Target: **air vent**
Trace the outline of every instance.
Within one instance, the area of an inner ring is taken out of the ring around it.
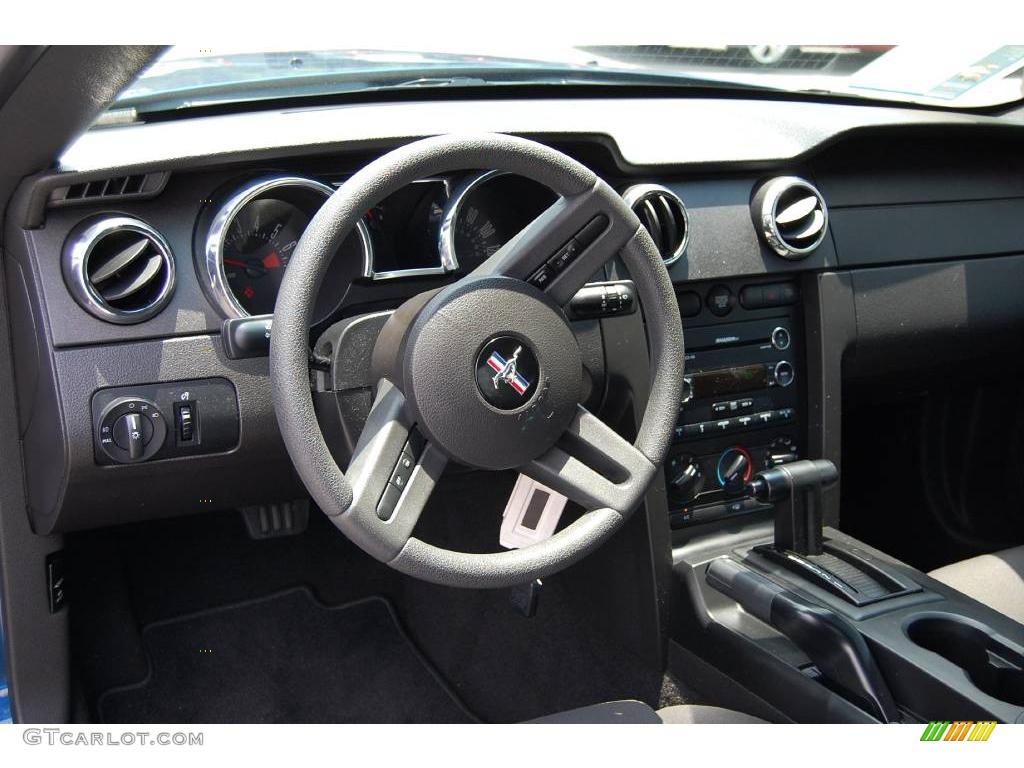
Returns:
[[[765,183],[753,197],[753,216],[765,242],[781,257],[796,260],[804,258],[821,244],[826,234],[828,222],[827,208],[821,195],[815,187],[803,179],[793,176],[776,178]]]
[[[671,265],[682,256],[686,248],[689,232],[688,214],[682,200],[670,190],[660,185],[646,184],[629,187],[623,194],[623,198],[640,220],[651,236],[659,250],[666,265]]]
[[[59,207],[72,204],[93,202],[99,200],[108,201],[116,199],[126,199],[153,196],[164,188],[169,175],[165,172],[134,174],[91,180],[54,188],[50,193],[48,203],[49,207]]]
[[[107,217],[86,221],[74,231],[66,242],[62,259],[64,278],[72,294],[81,306],[96,317],[112,323],[127,324],[142,322],[156,315],[170,299],[174,286],[174,261],[169,247],[161,235],[140,220],[128,217]]]

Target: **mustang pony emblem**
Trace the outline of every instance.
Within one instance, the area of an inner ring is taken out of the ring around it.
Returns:
[[[487,365],[496,372],[492,379],[494,389],[498,388],[500,382],[506,383],[522,396],[530,386],[530,382],[517,372],[517,360],[523,346],[518,346],[511,357],[507,362],[497,351],[492,352],[487,361]]]

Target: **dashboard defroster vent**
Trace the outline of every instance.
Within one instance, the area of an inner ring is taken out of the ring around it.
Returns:
[[[62,269],[67,286],[78,303],[91,314],[107,322],[129,324],[141,322],[155,316],[170,299],[174,286],[174,261],[170,248],[162,236],[142,221],[129,217],[113,216],[86,221],[74,230],[66,242],[62,258]]]
[[[160,192],[166,184],[169,176],[167,172],[153,172],[155,173],[132,174],[114,177],[96,179],[53,188],[46,203],[50,207],[59,207],[73,204],[94,202],[98,200],[111,201],[111,200],[150,197]]]
[[[804,258],[821,244],[827,232],[828,212],[823,197],[815,187],[803,179],[793,176],[774,178],[766,183],[755,194],[752,205],[754,220],[762,237],[775,253],[786,259],[796,260]]]
[[[681,199],[669,189],[660,185],[650,184],[630,186],[623,194],[624,200],[637,216],[654,241],[659,250],[666,265],[674,264],[685,252],[689,234],[689,222],[687,210]]]

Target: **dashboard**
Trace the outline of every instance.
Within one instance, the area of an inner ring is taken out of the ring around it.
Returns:
[[[841,459],[840,405],[843,377],[881,375],[1003,344],[1024,326],[1018,287],[1024,283],[1024,130],[993,119],[898,109],[750,101],[596,99],[579,101],[385,104],[285,113],[255,113],[92,131],[68,150],[58,170],[24,181],[6,224],[6,280],[11,308],[19,418],[33,526],[38,533],[74,530],[233,506],[286,502],[304,496],[283,448],[271,405],[266,356],[232,354],[226,329],[251,321],[258,337],[269,336],[277,290],[299,239],[332,191],[373,158],[410,139],[458,127],[512,131],[549,143],[586,164],[619,190],[657,242],[676,289],[686,337],[689,393],[680,405],[677,439],[666,466],[663,503],[671,529],[753,511],[730,502],[726,486],[757,466],[807,456]],[[481,167],[417,181],[375,205],[339,246],[321,283],[310,334],[319,352],[344,336],[367,352],[385,314],[418,293],[448,284],[473,270],[555,201],[550,190],[520,177]],[[587,286],[590,314],[570,312],[588,372],[588,405],[616,413],[647,380],[643,312],[617,303],[630,278],[614,260]],[[319,409],[337,444],[352,444],[352,418],[365,411],[370,385],[366,354],[313,374]],[[128,445],[125,424],[141,425],[146,445]]]

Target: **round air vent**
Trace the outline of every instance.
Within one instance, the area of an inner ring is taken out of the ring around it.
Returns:
[[[70,291],[81,306],[96,317],[112,323],[127,324],[142,322],[156,315],[169,302],[174,286],[174,262],[170,248],[161,235],[143,222],[135,218],[116,216],[90,220],[78,226],[66,242],[62,259],[63,274]]]
[[[821,244],[826,234],[828,219],[828,213],[824,200],[818,190],[808,182],[798,177],[788,176],[773,179],[765,183],[755,195],[752,206],[755,222],[765,242],[781,257],[794,260],[804,258]]]
[[[687,210],[681,199],[670,190],[660,185],[646,184],[629,187],[623,194],[623,197],[628,206],[632,209],[651,236],[659,250],[666,265],[671,265],[683,255],[688,241],[689,225]]]

